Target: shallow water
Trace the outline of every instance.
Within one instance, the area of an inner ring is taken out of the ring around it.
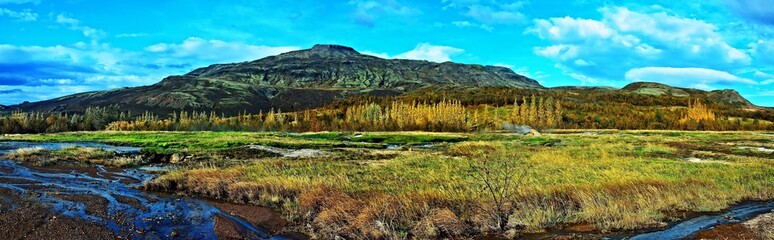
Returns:
[[[221,211],[203,200],[144,192],[137,189],[143,182],[152,179],[155,175],[135,169],[131,169],[118,172],[109,172],[103,168],[99,168],[91,174],[74,169],[70,170],[49,172],[23,166],[13,161],[0,160],[0,188],[10,189],[22,194],[37,196],[35,201],[51,207],[52,210],[68,217],[86,220],[104,226],[117,235],[133,239],[159,238],[210,239],[216,238],[214,231],[215,216],[220,216],[231,222],[243,235],[252,236],[256,239],[283,239],[270,236],[265,229],[255,226],[244,220]],[[29,147],[40,147],[54,149],[70,146],[94,147],[125,153],[139,152],[139,148],[119,147],[93,143],[46,143],[0,142],[0,155],[10,150]],[[104,198],[107,202],[107,208],[105,213],[88,212],[90,207],[81,202],[60,199],[62,195],[89,200],[98,197]]]
[[[696,234],[701,231],[719,225],[745,221],[765,213],[771,212],[774,208],[774,202],[752,202],[736,206],[721,214],[711,215],[705,215],[683,221],[665,230],[642,234],[632,237],[631,240],[666,239],[681,239],[689,237]]]
[[[109,151],[113,151],[119,154],[132,154],[140,152],[140,148],[136,147],[120,146],[114,146],[100,143],[86,142],[70,142],[64,143],[42,142],[43,143],[29,142],[11,141],[9,142],[0,142],[0,151],[4,152],[5,151],[13,150],[22,148],[37,147],[48,149],[53,149],[55,150],[73,146],[86,147],[93,148],[97,148]]]

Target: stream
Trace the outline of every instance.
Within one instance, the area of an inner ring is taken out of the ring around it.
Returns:
[[[117,236],[121,236],[131,239],[216,239],[216,219],[228,221],[227,225],[239,232],[239,236],[247,236],[252,239],[287,239],[281,236],[271,236],[267,230],[238,217],[220,210],[205,200],[146,192],[138,189],[142,182],[152,179],[155,175],[136,169],[109,171],[102,167],[58,169],[50,170],[46,167],[29,167],[13,161],[0,160],[0,188],[14,192],[20,196],[32,196],[27,198],[48,207],[56,214],[93,223],[106,228]],[[56,149],[74,145],[84,147],[100,148],[121,153],[138,153],[140,148],[112,146],[94,143],[46,143],[0,142],[0,155],[15,149],[33,147]],[[0,196],[1,200],[9,201],[7,196]],[[12,201],[11,209],[18,208]]]
[[[632,237],[631,240],[667,239],[681,239],[689,237],[703,230],[706,230],[719,225],[742,222],[750,219],[762,214],[770,212],[774,209],[774,202],[749,202],[744,204],[736,205],[723,213],[711,215],[703,215],[682,221],[664,230],[642,234]]]

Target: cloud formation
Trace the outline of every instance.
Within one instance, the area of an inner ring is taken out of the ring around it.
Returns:
[[[452,24],[458,27],[477,27],[487,31],[493,31],[495,25],[508,25],[525,23],[527,18],[522,12],[522,8],[529,2],[525,1],[506,2],[492,1],[465,0],[443,0],[444,5],[443,9],[448,10],[452,9],[459,12],[464,17],[468,20],[453,21]]]
[[[60,24],[64,25],[70,28],[70,29],[79,31],[86,37],[96,40],[102,38],[106,35],[103,31],[87,26],[81,24],[80,20],[74,18],[68,17],[63,14],[56,15],[56,22]]]
[[[375,26],[377,18],[387,15],[415,15],[422,12],[417,9],[409,7],[395,0],[352,0],[348,3],[355,6],[354,12],[352,14],[354,20],[357,24],[368,27],[372,27]]]
[[[406,52],[393,56],[386,53],[379,53],[367,51],[361,51],[362,54],[374,56],[386,59],[399,59],[422,60],[441,63],[442,62],[452,61],[452,57],[464,53],[465,50],[449,46],[440,46],[427,43],[419,43],[415,48]]]
[[[29,9],[21,10],[23,11],[15,11],[10,9],[4,8],[0,8],[0,17],[4,16],[7,17],[11,18],[17,21],[28,22],[37,21],[38,15],[38,14],[33,12]]]
[[[428,43],[421,43],[414,49],[396,56],[394,58],[400,59],[404,59],[425,60],[435,62],[442,62],[451,61],[452,56],[460,54],[464,52],[464,50],[458,48],[447,46],[440,46],[432,45]]]
[[[156,54],[161,57],[160,61],[168,63],[182,62],[186,62],[186,59],[210,64],[217,63],[222,63],[241,62],[259,59],[268,56],[274,55],[300,49],[297,47],[289,46],[273,47],[261,45],[252,45],[240,42],[227,42],[219,40],[208,40],[195,37],[191,37],[180,43],[161,43],[152,45],[145,48],[146,51]]]
[[[718,31],[716,25],[694,19],[675,16],[663,11],[647,13],[636,12],[623,7],[606,7],[598,9],[602,16],[601,20],[566,17],[535,20],[533,26],[524,31],[550,43],[548,46],[535,47],[534,52],[538,55],[555,60],[558,67],[571,76],[583,82],[619,82],[627,76],[635,76],[660,70],[647,67],[660,66],[662,70],[671,69],[692,69],[703,68],[727,71],[749,65],[752,59],[746,52],[730,45]],[[688,78],[684,81],[693,81],[692,85],[721,83],[701,81],[701,78]],[[634,71],[635,74],[627,74],[631,70],[640,68],[648,71]],[[668,73],[677,73],[672,70]]]
[[[28,3],[35,4],[39,4],[40,2],[40,0],[0,0],[0,4],[24,4]]]

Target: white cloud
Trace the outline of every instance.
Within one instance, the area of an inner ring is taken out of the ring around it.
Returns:
[[[756,42],[749,44],[751,54],[757,59],[765,63],[774,64],[774,40],[768,40],[761,39]]]
[[[77,93],[100,90],[98,87],[85,85],[64,85],[42,86],[14,86],[0,85],[0,92],[7,91],[9,92],[2,95],[2,100],[0,104],[17,104],[26,101],[34,102],[41,100],[45,100]]]
[[[478,5],[470,5],[464,15],[465,15],[485,24],[504,24],[521,23],[525,21],[526,17],[520,12],[518,8],[514,8],[506,9],[502,7],[499,9],[490,6]]]
[[[526,1],[517,1],[506,3],[502,3],[495,1],[461,0],[443,0],[444,5],[443,10],[453,10],[457,11],[468,20],[464,21],[458,21],[452,22],[455,26],[462,27],[478,27],[487,31],[492,31],[495,25],[504,25],[521,24],[525,22],[527,18],[521,11],[524,6],[529,3]]]
[[[441,46],[433,45],[429,43],[420,43],[412,50],[393,56],[386,53],[379,53],[368,51],[363,51],[360,53],[367,55],[375,56],[380,58],[389,59],[400,59],[423,60],[435,62],[443,62],[452,61],[451,57],[465,52],[463,51],[465,50],[449,46]]]
[[[417,9],[409,7],[400,3],[396,0],[352,0],[348,3],[355,6],[353,17],[356,23],[369,27],[373,27],[377,18],[386,15],[400,15],[407,16],[420,14],[422,12]]]
[[[150,35],[146,33],[120,33],[122,34],[117,34],[116,37],[121,38],[131,38],[144,37]]]
[[[161,43],[149,46],[145,48],[148,52],[161,54],[177,59],[193,59],[211,64],[216,63],[225,63],[240,62],[259,59],[265,57],[299,49],[300,48],[290,46],[274,47],[259,45],[252,45],[240,42],[227,42],[219,40],[208,40],[195,37],[191,37],[180,43]]]
[[[452,25],[463,28],[470,27],[480,28],[486,31],[488,31],[490,32],[494,30],[494,28],[488,25],[484,24],[472,23],[468,21],[454,21],[453,20]]]
[[[568,42],[573,43],[598,40],[610,38],[616,34],[616,32],[605,24],[599,21],[587,19],[577,19],[569,17],[565,17],[561,18],[552,18],[548,20],[542,19],[535,20],[535,26],[527,30],[529,32],[536,33],[540,38],[556,42]]]
[[[590,66],[597,65],[593,62],[588,62],[582,59],[576,59],[573,63],[578,66]]]
[[[759,79],[764,79],[759,83],[762,85],[768,85],[774,83],[774,75],[765,73],[760,71],[755,71],[753,75],[755,77]]]
[[[774,97],[774,91],[772,91],[768,90],[770,91],[765,91],[759,92],[751,96],[769,97]]]
[[[758,78],[774,78],[774,75],[765,73],[761,71],[755,71],[753,75]]]
[[[18,21],[29,22],[36,21],[38,17],[38,14],[33,12],[29,9],[26,9],[22,11],[16,11],[5,8],[0,8],[0,16],[5,16],[14,19]]]
[[[63,14],[59,14],[56,18],[56,22],[64,25],[69,27],[70,29],[80,31],[86,37],[94,39],[92,40],[97,40],[104,37],[106,34],[101,30],[96,29],[88,26],[82,25],[78,19],[68,17]]]
[[[513,70],[515,67],[515,66],[511,64],[497,63],[493,65],[495,66],[508,68]]]
[[[435,62],[442,62],[451,61],[452,56],[460,54],[464,52],[464,50],[448,46],[440,46],[432,45],[428,43],[421,43],[414,49],[410,51],[395,56],[395,58],[400,59],[404,59],[425,60]]]
[[[643,13],[633,11],[623,7],[606,7],[598,9],[602,16],[600,20],[566,17],[535,20],[533,26],[527,29],[524,34],[532,34],[547,41],[550,45],[534,47],[535,54],[556,60],[559,66],[565,73],[583,81],[594,79],[605,81],[618,81],[623,78],[625,73],[632,69],[653,66],[664,66],[678,68],[708,68],[728,71],[749,65],[753,59],[745,52],[730,45],[718,31],[716,26],[696,19],[680,17],[667,13],[662,9],[657,12]]]
[[[367,51],[362,51],[361,54],[373,56],[385,59],[387,59],[392,58],[386,53],[379,53]]]
[[[23,4],[27,3],[38,4],[40,3],[40,0],[0,0],[0,4]]]
[[[705,90],[714,89],[716,85],[730,86],[736,84],[743,84],[754,85],[759,84],[752,80],[736,76],[727,72],[710,69],[700,68],[683,68],[661,67],[645,67],[630,70],[625,75],[626,79],[633,82],[637,81],[658,82],[669,85],[705,89]]]

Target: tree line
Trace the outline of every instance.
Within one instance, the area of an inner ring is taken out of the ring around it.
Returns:
[[[15,112],[0,117],[0,133],[47,133],[71,131],[113,130],[118,131],[283,131],[304,132],[327,131],[438,131],[449,132],[494,131],[502,130],[505,123],[530,126],[537,129],[564,128],[569,129],[650,129],[693,130],[774,130],[774,111],[756,111],[733,108],[713,103],[708,100],[621,93],[596,93],[572,94],[560,92],[511,89],[486,88],[477,90],[458,90],[459,99],[451,98],[451,93],[441,90],[386,97],[363,96],[336,102],[324,107],[293,112],[270,111],[253,114],[245,112],[236,116],[226,116],[211,112],[176,112],[166,115],[158,115],[148,112],[137,115],[121,111],[117,106],[89,108],[82,114],[54,113],[50,114]]]

